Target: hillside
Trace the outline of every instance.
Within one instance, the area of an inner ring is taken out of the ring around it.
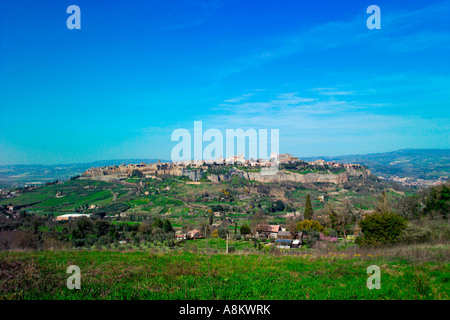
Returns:
[[[306,161],[314,161],[320,159],[342,163],[352,163],[361,164],[368,167],[373,174],[389,180],[397,180],[407,178],[414,180],[422,179],[426,181],[430,181],[450,178],[450,149],[403,149],[398,151],[360,155],[322,156],[301,158]],[[138,164],[142,162],[147,163],[154,163],[158,161],[157,159],[118,159],[112,160],[97,161],[88,163],[80,163],[57,165],[14,165],[0,166],[0,186],[9,186],[29,184],[40,184],[51,181],[60,180],[66,180],[73,176],[80,175],[87,170],[93,167],[100,167],[118,165],[125,163],[131,163]],[[165,160],[161,162],[170,162]]]
[[[286,223],[288,212],[302,212],[308,193],[311,197],[313,208],[317,211],[323,210],[328,199],[338,204],[351,199],[356,211],[371,209],[374,202],[384,190],[389,190],[388,194],[393,200],[405,194],[412,194],[411,189],[394,183],[371,178],[354,177],[343,184],[284,182],[266,183],[245,180],[235,174],[231,180],[214,183],[210,181],[196,184],[180,177],[162,177],[157,179],[135,178],[112,182],[80,179],[38,187],[18,189],[16,196],[0,199],[0,206],[13,205],[26,210],[30,213],[58,215],[77,212],[92,214],[104,213],[112,218],[118,213],[126,211],[126,219],[133,221],[141,221],[149,216],[170,217],[175,225],[196,227],[214,211],[221,214],[213,219],[220,223],[226,216],[240,223],[246,223],[259,211],[265,211],[267,220],[274,224]],[[275,206],[279,200],[281,205]]]
[[[148,163],[153,163],[159,161],[156,159],[118,159],[114,160],[105,160],[86,163],[61,164],[55,165],[12,165],[0,166],[0,186],[21,186],[27,184],[42,184],[50,181],[61,180],[66,180],[74,176],[82,174],[85,171],[93,167],[98,167],[112,165],[119,165],[125,163],[139,163],[143,162]]]
[[[450,149],[404,149],[385,153],[377,153],[362,155],[329,156],[305,158],[305,160],[314,161],[312,160],[323,159],[329,161],[335,161],[345,163],[357,163],[365,165],[371,170],[373,174],[386,178],[394,176],[406,178],[432,180],[446,177],[450,177]]]

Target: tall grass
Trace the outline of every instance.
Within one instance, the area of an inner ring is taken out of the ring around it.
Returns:
[[[0,252],[0,299],[225,299],[381,299],[449,299],[450,274],[448,261],[449,245],[431,245],[411,247],[397,247],[385,249],[354,249],[324,252],[313,251],[297,256],[288,256],[281,252],[274,254],[254,254],[241,251],[231,255],[182,252],[161,253],[132,251],[128,252],[106,251],[52,251]],[[381,290],[370,290],[366,287],[367,267],[374,264],[381,268]],[[66,286],[67,275],[66,268],[70,265],[78,265],[81,270],[81,290],[69,290]]]

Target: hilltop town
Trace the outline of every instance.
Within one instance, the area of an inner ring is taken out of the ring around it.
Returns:
[[[223,181],[229,181],[233,175],[237,175],[246,180],[262,182],[280,182],[285,181],[305,183],[311,183],[322,182],[339,184],[348,181],[350,176],[358,176],[367,178],[370,174],[370,170],[365,166],[358,164],[347,164],[321,160],[306,162],[289,154],[272,154],[270,159],[246,159],[241,155],[211,160],[195,160],[175,162],[167,162],[128,164],[92,168],[87,170],[82,174],[82,178],[103,181],[125,180],[135,175],[147,178],[156,178],[164,175],[184,177],[194,182],[206,181],[216,183]]]

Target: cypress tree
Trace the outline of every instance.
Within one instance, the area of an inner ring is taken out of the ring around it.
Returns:
[[[212,225],[213,223],[213,213],[211,213],[209,217],[209,225]]]
[[[311,220],[314,213],[313,209],[312,208],[310,196],[311,195],[307,194],[305,206],[304,217],[307,220]]]

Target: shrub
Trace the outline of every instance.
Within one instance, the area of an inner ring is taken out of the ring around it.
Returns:
[[[422,227],[409,223],[405,229],[403,231],[398,240],[398,242],[407,243],[407,244],[414,243],[421,243],[429,241],[431,238],[431,232],[429,229]]]
[[[370,245],[374,245],[391,244],[397,242],[404,229],[406,228],[406,220],[397,214],[388,212],[383,212],[381,213],[375,213],[368,216],[359,223],[363,236],[357,238],[356,243],[363,246]]]
[[[140,170],[134,169],[131,174],[131,178],[142,178],[144,175]]]
[[[251,232],[251,230],[249,226],[245,224],[243,225],[242,225],[240,229],[240,233],[244,235],[252,233]]]
[[[274,209],[277,211],[283,211],[285,208],[285,203],[284,205],[283,201],[279,200],[277,200],[274,206]]]
[[[227,229],[225,227],[221,226],[218,229],[218,236],[222,238],[226,238],[227,233]]]
[[[426,199],[425,213],[431,213],[437,216],[441,216],[446,219],[449,211],[450,213],[450,187],[447,185],[443,185],[440,187],[432,187]]]
[[[304,220],[302,221],[297,223],[297,230],[299,231],[303,231],[314,230],[320,232],[324,231],[325,229],[325,227],[321,225],[318,221],[308,220]]]

